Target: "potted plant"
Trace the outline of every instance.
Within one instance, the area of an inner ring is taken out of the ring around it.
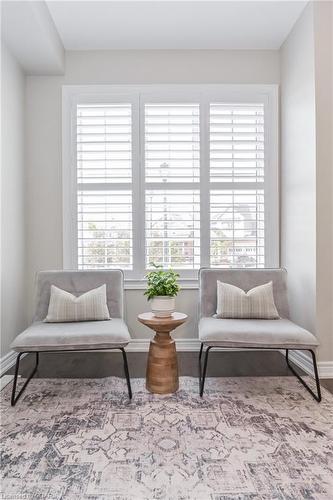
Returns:
[[[179,274],[174,271],[173,269],[163,270],[162,266],[151,263],[155,269],[147,274],[147,289],[144,294],[147,296],[149,301],[151,301],[151,307],[153,314],[157,317],[170,317],[175,310],[175,297],[178,293],[180,289],[177,279],[179,278]]]

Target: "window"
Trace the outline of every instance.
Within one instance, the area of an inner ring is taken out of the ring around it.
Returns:
[[[144,104],[144,125],[145,129],[144,144],[145,204],[145,264],[148,269],[151,262],[167,267],[184,270],[194,270],[200,268],[200,190],[193,188],[193,184],[200,182],[200,103],[176,103],[162,103]]]
[[[120,103],[88,104],[78,104],[76,114],[76,148],[77,198],[77,269],[99,269],[117,267],[124,269],[132,269],[133,265],[132,197],[132,113],[131,104]]]
[[[213,267],[264,267],[265,263],[264,204],[264,165],[265,160],[264,135],[264,103],[220,103],[210,103],[209,112],[210,190],[210,262]],[[216,183],[231,183],[230,189],[215,189]]]
[[[195,279],[200,266],[225,267],[273,267],[278,265],[277,106],[276,88],[272,86],[188,86],[98,87],[64,87],[63,117],[64,243],[64,266],[68,268],[88,269],[123,268],[128,279],[142,279],[152,262],[177,269],[183,278]]]

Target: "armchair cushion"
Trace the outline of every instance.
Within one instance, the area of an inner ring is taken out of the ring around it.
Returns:
[[[41,351],[87,350],[98,349],[103,349],[119,347],[125,347],[130,340],[128,329],[124,321],[119,318],[113,318],[112,320],[99,322],[93,321],[66,323],[52,323],[36,322],[16,337],[11,346],[12,349],[18,352]]]
[[[121,318],[124,316],[123,305],[123,274],[121,270],[96,270],[74,271],[42,271],[37,273],[36,286],[36,305],[34,321],[43,321],[47,315],[50,300],[51,284],[74,295],[79,296],[93,289],[106,284],[107,307],[111,318]]]
[[[78,297],[51,284],[50,300],[47,315],[44,322],[54,322],[63,323],[61,322],[110,320],[110,317],[106,300],[106,284],[86,292],[78,296]]]
[[[253,288],[266,283],[272,281],[274,301],[278,314],[282,318],[289,318],[289,310],[287,296],[287,272],[283,269],[223,269],[203,268],[199,270],[200,291],[199,289],[200,299],[200,306],[199,313],[200,317],[211,317],[217,312],[217,280],[240,288],[246,292]]]
[[[220,318],[241,319],[278,319],[279,317],[274,301],[272,281],[265,284],[254,287],[246,293],[240,288],[230,284],[217,281],[217,312],[216,317]]]
[[[318,344],[316,337],[311,333],[287,319],[266,320],[262,319],[221,319],[210,317],[202,317],[199,323],[199,338],[204,344],[213,346],[243,348],[241,347],[266,348],[314,349]]]

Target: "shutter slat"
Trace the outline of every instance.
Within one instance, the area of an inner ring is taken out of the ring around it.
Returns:
[[[200,265],[200,195],[198,190],[169,190],[146,190],[145,214],[146,264],[148,267],[152,261],[165,267],[171,266],[176,269],[197,269]]]
[[[215,267],[264,267],[264,253],[265,249],[264,238],[264,193],[263,189],[238,191],[236,190],[211,190],[210,199],[210,255],[211,265]]]
[[[145,104],[145,172],[146,182],[162,181],[167,182],[198,182],[200,173],[199,165],[200,159],[200,138],[199,103],[176,103],[152,104]]]
[[[132,195],[131,191],[115,191],[111,190],[99,191],[84,191],[84,189],[78,191],[77,207],[78,209],[78,269],[107,268],[116,268],[120,266],[125,269],[131,269],[133,265],[133,243],[132,220]]]
[[[100,183],[105,182],[131,182],[132,176],[132,108],[131,104],[125,103],[119,103],[111,104],[108,103],[104,104],[77,105],[77,135],[76,139],[77,149],[77,174],[78,182],[82,184],[87,183],[96,182]],[[93,172],[91,169],[91,162],[100,162],[100,170]],[[95,140],[98,136],[100,140]]]
[[[245,182],[249,180],[259,182],[263,182],[264,178],[264,169],[265,143],[263,130],[264,122],[264,105],[256,103],[236,103],[232,104],[228,103],[210,103],[210,126],[209,137],[210,159],[210,178],[211,182]],[[259,119],[262,129],[261,133],[253,133],[250,141],[249,135],[241,137],[238,134],[236,128],[245,120],[249,123],[256,124]],[[223,126],[227,126],[229,130],[228,134],[221,129],[221,119],[223,119]]]

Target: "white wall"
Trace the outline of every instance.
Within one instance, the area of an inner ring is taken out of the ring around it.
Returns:
[[[333,154],[332,149],[333,127],[332,123],[333,107],[333,46],[332,33],[333,19],[332,15],[333,5],[329,2],[313,2],[308,5],[281,48],[281,264],[288,269],[289,279],[290,306],[293,320],[317,334],[320,343],[318,359],[322,362],[333,362]]]
[[[25,78],[19,65],[2,42],[1,52],[1,164],[1,274],[1,357],[8,353],[10,343],[21,330],[26,326],[25,279],[26,261],[25,200],[24,152],[24,106]]]
[[[26,98],[26,141],[28,182],[27,186],[28,248],[28,256],[29,314],[32,314],[32,287],[35,272],[42,269],[62,269],[62,202],[61,157],[62,152],[61,137],[61,89],[63,84],[199,83],[279,83],[279,51],[130,51],[113,51],[68,52],[66,56],[66,74],[62,77],[27,77]],[[129,326],[134,338],[147,338],[152,334],[135,320],[137,313],[147,310],[148,306],[142,290],[126,291],[126,307]],[[191,338],[196,336],[195,322],[197,307],[197,290],[183,290],[177,300],[177,308],[190,315],[191,320],[177,331],[176,336]]]
[[[333,361],[333,4],[329,2],[318,2],[314,3],[315,59],[316,120],[316,161],[317,205],[317,330],[320,342],[319,357],[321,361]]]
[[[281,265],[288,270],[289,298],[292,320],[313,332],[316,332],[316,151],[315,116],[314,46],[313,19],[313,6],[309,4],[297,22],[281,49]]]
[[[101,51],[70,51],[66,53],[66,72],[63,80],[67,83],[80,83],[84,84],[95,83],[129,84],[136,83],[148,84],[153,83],[273,83],[279,83],[279,52],[272,50],[143,50],[121,50]]]

